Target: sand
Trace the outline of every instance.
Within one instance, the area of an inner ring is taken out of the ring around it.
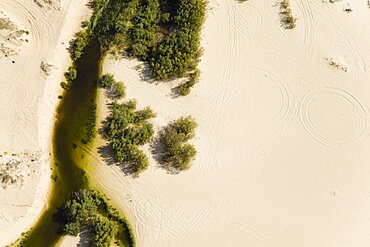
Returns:
[[[157,167],[152,158],[150,169],[136,179],[124,175],[121,169],[100,163],[95,173],[97,185],[127,217],[132,224],[137,238],[137,247],[195,246],[232,247],[239,246],[268,247],[363,247],[370,246],[370,171],[369,138],[370,74],[369,70],[370,14],[366,1],[354,1],[350,3],[353,13],[344,12],[348,1],[330,3],[326,1],[291,0],[292,12],[298,18],[295,30],[285,30],[281,26],[275,1],[262,1],[252,0],[242,3],[232,0],[211,0],[202,36],[204,51],[200,65],[201,75],[200,82],[187,97],[173,98],[170,91],[176,83],[160,84],[145,82],[135,67],[138,63],[132,60],[106,60],[103,71],[114,73],[117,79],[126,82],[128,98],[137,98],[140,107],[150,105],[158,114],[153,123],[157,129],[182,115],[193,115],[199,125],[194,143],[199,153],[191,169],[178,175],[171,175]]]
[[[1,0],[0,5],[0,19],[7,21],[13,29],[0,28],[0,63],[2,72],[0,76],[0,155],[0,170],[5,169],[7,163],[12,160],[14,165],[7,169],[8,175],[15,179],[14,183],[0,183],[0,246],[5,246],[20,237],[21,233],[28,230],[36,221],[46,202],[50,181],[50,144],[55,108],[58,102],[57,96],[61,91],[59,84],[70,61],[67,48],[72,36],[80,27],[80,22],[88,17],[87,0],[68,0],[51,2],[43,0],[37,0],[38,4],[32,0]],[[40,68],[43,61],[44,66],[45,72]],[[33,161],[31,160],[33,156],[38,158]]]

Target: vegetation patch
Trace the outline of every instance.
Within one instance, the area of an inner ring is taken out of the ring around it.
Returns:
[[[126,220],[119,214],[117,210],[110,205],[107,198],[100,193],[94,190],[81,190],[72,194],[71,199],[64,204],[59,211],[58,214],[63,222],[63,232],[68,235],[76,236],[83,231],[87,231],[91,233],[90,246],[101,247],[109,247],[114,242],[116,246],[135,246],[135,241],[132,230]]]
[[[92,37],[100,44],[100,52],[102,56],[109,51],[121,53],[126,50],[130,56],[135,57],[148,63],[151,73],[152,78],[160,80],[165,80],[188,76],[196,70],[202,51],[200,45],[200,33],[205,18],[206,2],[203,0],[181,0],[173,2],[166,0],[124,0],[120,1],[116,0],[91,0],[90,5],[94,11],[93,16],[90,21],[85,22],[85,29],[76,35],[75,39],[71,42],[70,49],[72,59],[76,60],[82,55],[83,49]],[[191,83],[188,83],[186,88],[189,92]]]
[[[157,154],[157,159],[160,164],[171,173],[178,173],[185,170],[189,169],[191,167],[191,163],[194,159],[196,155],[196,151],[195,147],[187,142],[193,138],[194,138],[197,125],[195,121],[192,117],[188,116],[189,117],[182,117],[172,122],[162,130],[160,131],[159,136],[156,147],[157,150],[153,151]],[[162,152],[158,152],[159,149]]]
[[[200,73],[199,68],[189,75],[189,79],[185,82],[178,86],[178,94],[184,96],[189,94],[191,89],[195,84],[199,82],[199,77]]]
[[[293,16],[289,1],[290,0],[282,0],[280,3],[280,12],[279,12],[282,25],[287,29],[294,29],[296,26],[296,21],[297,19]]]
[[[346,72],[348,71],[348,67],[344,66],[343,64],[338,61],[337,61],[332,58],[325,58],[326,62],[327,61],[329,66],[336,69],[343,70],[341,71]]]

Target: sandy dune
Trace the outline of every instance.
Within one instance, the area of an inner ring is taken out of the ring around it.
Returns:
[[[0,56],[1,73],[0,78],[0,155],[0,165],[2,169],[9,160],[8,156],[19,159],[11,171],[14,176],[22,176],[21,181],[8,185],[6,190],[0,185],[0,246],[4,246],[18,238],[22,232],[28,230],[35,221],[44,206],[49,186],[50,176],[50,153],[51,128],[54,121],[54,113],[60,88],[59,84],[66,69],[70,62],[67,50],[69,40],[78,29],[82,20],[87,17],[88,11],[86,6],[87,0],[73,0],[56,1],[51,5],[46,0],[38,0],[38,5],[32,0],[1,0],[0,5],[0,18],[11,21],[16,30],[23,30],[28,32],[8,41],[0,37],[1,48],[7,47],[15,51],[7,54],[1,49]],[[48,77],[40,68],[42,62],[51,65]],[[34,154],[39,154],[38,159],[34,161],[28,160]],[[1,30],[0,35],[8,35],[12,31],[6,30]],[[17,156],[9,156],[13,153]]]
[[[153,160],[151,168],[137,179],[126,177],[119,168],[100,164],[96,170],[97,184],[127,215],[135,230],[138,246],[153,247],[211,246],[228,247],[242,246],[265,247],[330,247],[370,247],[370,171],[369,138],[370,74],[369,70],[370,14],[366,1],[351,1],[352,13],[345,12],[346,1],[331,3],[319,0],[291,0],[293,14],[298,18],[296,30],[285,30],[281,26],[275,1],[262,1],[252,0],[242,3],[232,0],[210,0],[208,14],[203,33],[204,54],[200,65],[201,81],[187,98],[171,98],[171,84],[154,85],[141,80],[140,75],[135,69],[136,62],[125,60],[107,60],[105,66],[105,72],[112,72],[128,86],[128,96],[137,98],[141,106],[151,105],[157,114],[154,124],[159,127],[181,115],[193,115],[199,123],[195,144],[199,152],[192,169],[179,175],[173,176],[156,167]],[[330,66],[330,60],[342,66]]]

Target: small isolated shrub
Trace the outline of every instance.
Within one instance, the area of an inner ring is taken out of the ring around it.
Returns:
[[[112,87],[115,82],[115,80],[112,74],[106,74],[104,75],[98,79],[97,83],[98,87],[103,88],[108,88]]]

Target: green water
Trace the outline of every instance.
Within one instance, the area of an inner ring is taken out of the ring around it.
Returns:
[[[91,105],[95,104],[97,92],[96,81],[101,71],[101,62],[99,54],[99,49],[96,44],[92,44],[85,49],[85,53],[77,62],[77,77],[70,87],[69,91],[65,91],[56,111],[56,119],[53,136],[53,168],[54,180],[48,201],[48,207],[43,213],[23,243],[23,246],[38,247],[43,247],[54,246],[61,238],[60,231],[62,226],[55,220],[55,214],[57,210],[64,202],[68,200],[72,192],[82,189],[88,188],[88,181],[84,170],[86,170],[89,162],[88,157],[85,150],[89,150],[89,146],[81,144],[81,139],[84,137],[86,122],[90,117],[91,111]]]

